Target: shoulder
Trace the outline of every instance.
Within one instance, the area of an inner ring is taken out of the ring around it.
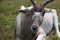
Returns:
[[[46,13],[47,12],[56,12],[56,10],[55,9],[45,8],[44,7]]]

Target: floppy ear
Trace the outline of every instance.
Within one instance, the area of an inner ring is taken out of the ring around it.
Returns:
[[[33,6],[28,7],[22,6],[21,7],[18,11],[19,12],[23,12],[24,13],[33,11]]]

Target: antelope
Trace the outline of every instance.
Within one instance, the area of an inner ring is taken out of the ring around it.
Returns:
[[[54,26],[58,37],[60,38],[60,34],[58,26],[58,18],[57,13],[55,9],[52,9],[44,8],[45,6],[46,5],[49,3],[53,1],[54,0],[49,0],[48,2],[48,0],[43,3],[42,6],[43,8],[39,7],[42,5],[38,5],[34,0],[29,0],[32,2],[33,6],[28,7],[22,6],[21,7],[19,10],[19,14],[17,15],[16,22],[16,40],[45,40],[48,33],[49,34],[50,33],[53,27],[54,24]],[[30,13],[31,12],[33,13]]]

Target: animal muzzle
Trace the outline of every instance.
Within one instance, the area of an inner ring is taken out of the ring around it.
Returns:
[[[38,30],[38,26],[36,25],[32,25],[32,27],[31,28],[34,33],[36,33]]]

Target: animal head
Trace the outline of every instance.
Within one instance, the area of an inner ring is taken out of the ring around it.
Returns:
[[[32,25],[32,29],[35,33],[41,25],[43,21],[43,16],[45,11],[44,10],[45,5],[46,5],[54,0],[48,0],[41,4],[37,4],[34,0],[29,0],[32,2],[33,6],[33,10],[34,14],[33,17],[34,21]]]
[[[45,6],[49,3],[53,1],[54,0],[46,0],[41,4],[38,5],[34,0],[29,0],[31,1],[33,5],[33,9],[36,11],[41,11],[39,12],[43,11]]]
[[[40,5],[38,4],[33,0],[30,1],[32,2],[34,11],[36,11],[40,12],[44,10],[44,6],[46,6],[42,4]]]

